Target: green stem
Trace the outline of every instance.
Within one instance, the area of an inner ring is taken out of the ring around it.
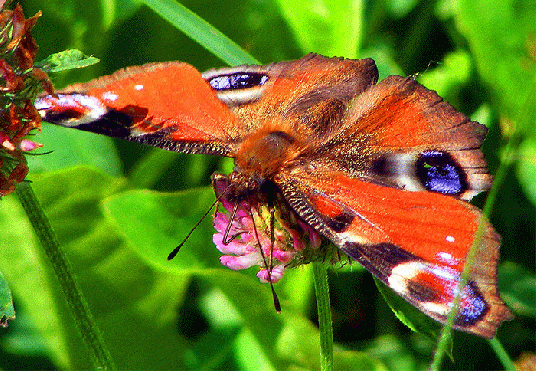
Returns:
[[[489,343],[492,348],[504,367],[506,371],[516,371],[517,369],[514,363],[500,342],[495,336],[494,338],[489,340]]]
[[[114,363],[108,350],[105,345],[97,326],[86,301],[78,285],[69,262],[58,242],[54,232],[42,208],[28,181],[17,184],[16,193],[24,209],[41,244],[51,263],[57,277],[71,313],[73,316],[82,338],[86,346],[91,353],[95,369],[104,370],[111,370],[115,369]]]
[[[142,0],[146,5],[167,21],[193,39],[214,55],[230,65],[251,64],[259,64],[256,60],[248,54],[238,45],[214,27],[187,8],[179,3],[175,0]]]
[[[320,339],[320,358],[321,370],[324,371],[333,370],[333,333],[331,312],[328,281],[326,266],[322,263],[313,263],[314,282],[316,297],[319,323]]]

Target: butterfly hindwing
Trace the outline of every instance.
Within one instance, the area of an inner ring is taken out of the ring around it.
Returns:
[[[291,180],[281,179],[283,193],[293,209],[309,224],[332,241],[347,254],[360,263],[378,278],[419,309],[443,323],[452,306],[456,290],[479,224],[483,222],[483,233],[477,246],[477,253],[471,265],[470,277],[460,304],[460,311],[455,323],[455,328],[492,338],[496,328],[502,321],[512,316],[499,297],[496,284],[499,237],[476,208],[452,197],[426,192],[410,192],[377,185],[348,177],[344,173],[304,172],[300,174],[294,173]]]

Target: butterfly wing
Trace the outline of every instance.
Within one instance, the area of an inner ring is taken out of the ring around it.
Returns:
[[[501,300],[497,290],[497,272],[499,237],[477,208],[463,201],[488,188],[491,182],[480,147],[487,131],[482,125],[472,122],[441,99],[436,93],[425,88],[412,79],[392,76],[366,90],[350,102],[347,113],[338,125],[338,129],[310,148],[290,166],[284,169],[275,178],[287,201],[298,215],[412,304],[433,318],[444,322],[451,308],[473,241],[477,243],[468,283],[465,287],[455,323],[456,328],[490,338],[503,320],[511,318],[511,313]]]
[[[451,308],[469,252],[475,238],[478,242],[468,281],[464,290],[454,328],[491,338],[502,321],[511,318],[511,313],[501,300],[497,290],[497,270],[499,237],[477,208],[453,197],[425,191],[413,192],[378,185],[349,177],[342,172],[328,172],[310,169],[279,178],[279,184],[290,206],[311,226],[335,243],[338,247],[412,304],[431,317],[444,323]],[[482,235],[477,234],[479,223],[482,223]]]
[[[201,153],[234,157],[244,137],[257,130],[266,122],[261,119],[270,116],[292,116],[290,112],[309,107],[331,95],[347,102],[377,80],[377,70],[372,60],[344,60],[340,58],[327,58],[312,54],[299,60],[260,66],[253,65],[211,70],[201,74],[193,66],[180,62],[156,63],[128,68],[83,84],[72,85],[53,95],[38,97],[35,103],[44,120],[56,124],[138,142],[165,149],[188,153]],[[339,80],[346,81],[345,90],[333,89],[333,83]],[[362,78],[355,79],[356,74]]]
[[[392,187],[415,191],[428,190],[454,196],[468,201],[476,194],[489,188],[491,184],[491,177],[488,173],[483,155],[480,148],[486,133],[486,127],[470,120],[441,99],[436,93],[425,88],[412,79],[398,76],[391,76],[368,89],[351,101],[348,111],[334,134],[322,141],[310,151],[310,157],[313,164],[333,164],[333,168],[345,170],[349,176]]]
[[[479,210],[462,201],[489,187],[491,182],[480,148],[486,129],[458,113],[435,94],[409,79],[393,76],[376,85],[377,70],[372,60],[349,60],[309,55],[299,60],[264,66],[247,66],[209,71],[202,75],[190,65],[174,62],[129,68],[86,84],[74,85],[55,96],[39,97],[36,106],[46,121],[182,152],[212,154],[235,157],[238,169],[247,170],[242,177],[264,178],[278,185],[290,206],[306,221],[410,302],[434,318],[445,321],[481,217]],[[490,338],[502,320],[509,318],[510,313],[498,296],[496,282],[499,238],[486,221],[469,281],[465,289],[455,327]]]
[[[243,135],[243,131],[235,117],[228,107],[217,98],[215,93],[196,69],[186,63],[170,62],[128,68],[84,84],[73,85],[61,91],[55,96],[43,96],[38,98],[35,104],[44,119],[48,122],[139,142],[166,149],[189,153],[202,153],[228,156],[232,154]]]

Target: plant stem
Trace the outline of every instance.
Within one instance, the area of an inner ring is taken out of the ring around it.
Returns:
[[[88,305],[78,285],[69,261],[60,246],[53,230],[40,204],[31,187],[29,182],[22,182],[17,185],[16,193],[44,250],[50,261],[60,284],[61,289],[64,294],[69,309],[75,320],[77,326],[82,338],[92,357],[95,369],[104,370],[111,370],[115,369],[114,363],[108,350],[105,345],[97,325],[91,313]]]
[[[322,263],[313,263],[314,282],[316,297],[319,323],[320,339],[320,358],[321,370],[324,371],[333,370],[333,333],[331,312],[328,281],[326,266]]]
[[[499,340],[495,337],[491,339],[490,338],[489,343],[490,345],[501,362],[506,371],[516,371],[516,367],[514,363],[504,348]]]

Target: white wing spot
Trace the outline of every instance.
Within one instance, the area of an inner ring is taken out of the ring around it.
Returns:
[[[450,236],[446,236],[446,240],[447,242],[451,242],[451,243],[455,242],[455,238],[454,237],[449,235]]]
[[[116,94],[111,92],[106,92],[102,94],[102,99],[104,100],[113,102],[117,100],[120,97]]]
[[[139,91],[143,89],[144,87],[143,85],[139,84],[134,86],[135,90]]]
[[[408,282],[425,269],[425,264],[418,262],[407,262],[405,263],[401,263],[397,265],[392,269],[391,274],[388,278],[388,283],[389,287],[400,294],[404,295],[408,294]]]

